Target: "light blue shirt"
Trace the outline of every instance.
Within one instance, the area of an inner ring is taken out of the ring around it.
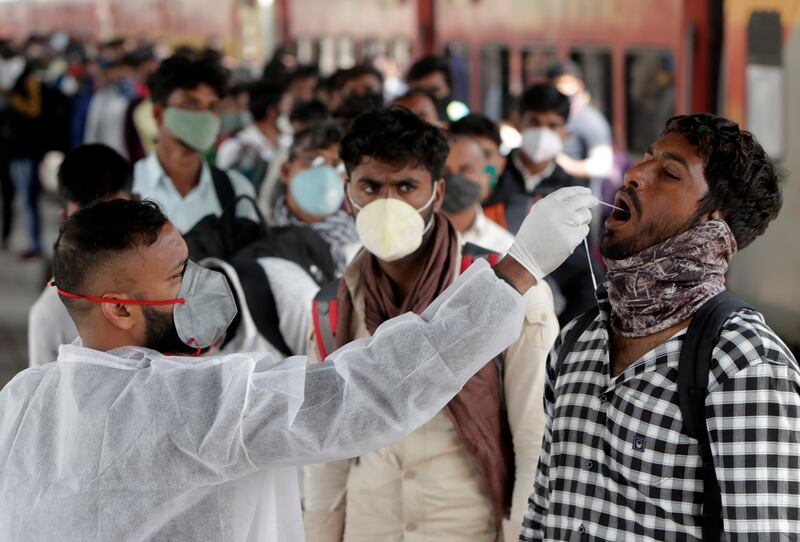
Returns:
[[[203,160],[199,183],[184,196],[179,193],[172,181],[167,175],[154,152],[137,162],[134,167],[134,176],[132,192],[140,195],[142,199],[147,199],[157,202],[168,218],[181,233],[187,233],[198,221],[211,214],[218,215],[222,214],[222,208],[216,193],[209,165]],[[255,198],[255,192],[253,186],[246,178],[236,171],[226,170],[233,186],[236,196],[246,195]],[[240,202],[237,208],[237,214],[256,220],[255,210],[248,202]]]

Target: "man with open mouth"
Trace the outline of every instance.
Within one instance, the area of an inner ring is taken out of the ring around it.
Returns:
[[[617,208],[607,220],[601,250],[609,271],[604,285],[597,291],[598,307],[566,326],[549,360],[545,394],[546,430],[533,493],[520,540],[712,540],[791,539],[800,531],[800,422],[800,368],[789,350],[766,324],[762,315],[725,292],[725,274],[732,256],[762,234],[778,213],[782,199],[774,165],[752,135],[727,119],[707,114],[673,117],[639,164],[629,170],[614,202]]]

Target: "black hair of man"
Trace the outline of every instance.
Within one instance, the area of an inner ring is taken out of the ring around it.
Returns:
[[[568,120],[570,112],[570,101],[568,97],[557,90],[555,86],[545,83],[532,85],[523,92],[519,102],[519,111],[521,115],[528,111],[540,113],[554,112],[563,118],[565,122]]]
[[[66,155],[58,170],[58,190],[62,198],[81,207],[87,206],[99,200],[108,198],[122,192],[130,192],[132,181],[132,168],[129,162],[113,149],[103,144],[86,144],[80,146]]]
[[[311,100],[311,101],[298,104],[291,111],[289,118],[291,123],[298,122],[303,123],[308,125],[312,125],[326,121],[332,118],[331,114],[327,106],[322,102],[318,100]]]
[[[312,78],[320,78],[319,68],[315,65],[305,64],[301,64],[296,67],[291,73],[289,77],[289,81],[290,83],[295,81]]]
[[[739,249],[744,248],[766,231],[769,223],[776,218],[782,205],[781,189],[774,164],[762,147],[750,132],[741,129],[738,124],[725,118],[710,114],[702,113],[672,117],[667,123],[663,135],[678,133],[697,149],[705,164],[704,174],[710,190],[701,201],[696,218],[718,209],[734,234]]]
[[[350,81],[366,76],[372,76],[378,79],[378,80],[383,87],[384,79],[383,74],[371,64],[366,63],[362,63],[345,70],[337,75],[336,79],[333,81],[335,89],[340,90]]]
[[[260,121],[266,119],[271,109],[277,108],[286,92],[286,86],[282,83],[274,82],[262,79],[254,82],[249,85],[247,90],[248,98],[248,108],[255,121]]]
[[[431,101],[434,107],[438,107],[438,101],[434,95],[429,91],[425,89],[419,88],[410,88],[407,92],[400,96],[394,99],[395,104],[397,101],[410,99],[418,96],[422,97]]]
[[[334,145],[338,145],[341,141],[344,134],[340,123],[332,120],[312,126],[295,134],[289,152],[289,160],[293,160],[301,153],[309,151],[326,149]]]
[[[434,73],[441,73],[447,83],[448,87],[452,89],[452,80],[453,78],[449,60],[445,56],[437,55],[430,55],[421,58],[412,65],[407,74],[406,80],[412,87],[414,82],[424,78]]]
[[[448,154],[448,143],[443,130],[424,121],[415,114],[404,108],[394,107],[382,109],[362,115],[355,119],[340,145],[340,156],[345,165],[348,175],[367,157],[399,167],[412,166],[421,166],[428,171],[434,181],[441,178],[442,169]]]
[[[566,75],[575,77],[577,79],[583,81],[583,74],[581,69],[578,64],[571,60],[557,60],[550,64],[545,71],[545,77],[552,81],[558,77]]]
[[[449,129],[452,134],[457,135],[464,135],[485,138],[495,143],[498,147],[502,144],[502,140],[498,124],[488,117],[479,113],[471,113],[450,124]]]
[[[98,273],[109,272],[109,265],[117,258],[135,249],[147,247],[155,243],[168,220],[156,203],[149,201],[133,201],[116,199],[89,206],[74,214],[62,225],[59,236],[54,246],[53,265],[54,282],[61,290],[80,295],[99,295],[103,292],[92,291],[92,283]],[[89,302],[61,297],[73,320],[80,325],[89,306]]]
[[[149,79],[152,100],[158,104],[166,105],[170,95],[177,90],[187,90],[194,89],[201,84],[207,84],[221,98],[225,97],[229,75],[227,70],[218,62],[212,58],[204,55],[197,56],[182,54],[176,54],[163,61]]]

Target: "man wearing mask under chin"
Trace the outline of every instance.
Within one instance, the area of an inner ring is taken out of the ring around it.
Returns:
[[[339,156],[339,144],[343,135],[338,123],[328,121],[318,124],[296,134],[289,150],[288,161],[281,167],[281,178],[285,187],[283,195],[279,196],[272,213],[273,222],[279,226],[308,225],[320,235],[330,246],[337,269],[340,274],[361,246],[352,217],[343,209],[344,195],[344,167]]]
[[[726,272],[733,256],[763,233],[781,209],[781,190],[774,165],[755,138],[733,122],[707,113],[672,118],[638,165],[629,169],[615,200],[618,209],[607,220],[601,250],[608,267],[606,289],[599,291],[597,308],[570,324],[549,361],[545,407],[548,423],[534,490],[523,526],[521,541],[568,540],[795,540],[800,530],[800,468],[800,371],[796,359],[755,310],[736,303],[715,305],[726,288]],[[718,326],[693,327],[704,319],[708,307],[714,307]]]
[[[255,197],[253,185],[238,172],[215,170],[202,156],[216,142],[221,122],[216,110],[225,92],[228,76],[224,68],[213,58],[176,55],[163,61],[152,77],[151,96],[154,114],[158,127],[158,142],[155,152],[135,164],[132,192],[158,203],[179,232],[185,233],[204,217],[211,214],[220,215],[223,209],[217,187],[222,183],[237,196],[245,195]],[[256,217],[253,208],[246,202],[241,202],[239,212],[251,218]]]
[[[515,540],[538,457],[542,431],[542,369],[558,328],[549,287],[543,280],[526,294],[526,318],[516,342],[497,359],[488,362],[451,402],[430,421],[398,443],[361,456],[358,460],[311,465],[305,472],[305,523],[308,542],[347,542],[400,539],[406,533],[417,533],[422,539],[491,542],[501,535],[508,541]],[[355,338],[370,337],[383,322],[405,312],[420,313],[435,296],[455,280],[477,255],[474,246],[464,244],[452,223],[440,212],[451,182],[441,179],[448,151],[445,134],[403,107],[359,116],[342,142],[340,153],[347,169],[346,200],[364,246],[339,281],[323,288],[315,301],[314,332],[309,345],[309,357],[318,360]],[[593,199],[586,189],[578,188],[575,197]],[[469,198],[477,206],[481,188]]]
[[[450,136],[448,156],[444,166],[444,176],[445,192],[441,210],[447,217],[461,236],[463,241],[500,253],[506,253],[513,242],[513,235],[486,217],[483,212],[481,202],[490,192],[490,175],[482,149],[473,137],[462,135]]]

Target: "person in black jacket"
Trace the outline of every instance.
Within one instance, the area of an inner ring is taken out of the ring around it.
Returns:
[[[520,100],[520,128],[522,135],[521,147],[512,151],[508,156],[505,169],[492,196],[483,204],[487,207],[502,204],[511,209],[520,196],[530,197],[532,203],[563,187],[570,186],[588,186],[588,180],[574,177],[565,172],[556,162],[555,158],[563,150],[563,144],[570,136],[566,126],[570,111],[570,100],[550,84],[537,84],[526,89]],[[584,312],[596,303],[589,260],[585,250],[579,247],[550,277],[557,301],[560,293],[562,304],[556,308],[562,326],[578,315]],[[508,228],[514,233],[514,220],[509,220]],[[601,270],[600,264],[593,266],[596,273]]]

